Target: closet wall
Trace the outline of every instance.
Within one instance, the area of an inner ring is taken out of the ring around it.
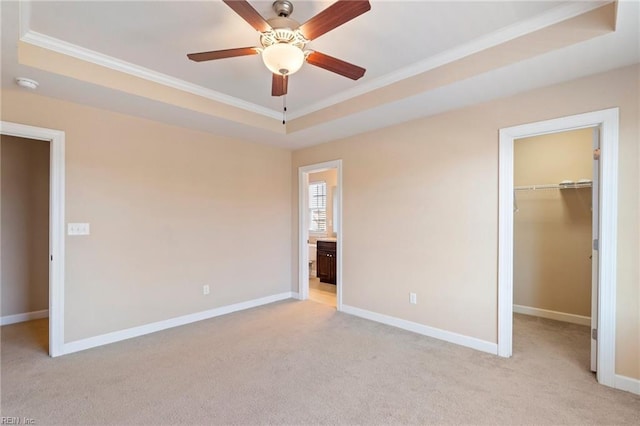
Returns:
[[[515,191],[517,210],[514,215],[514,304],[522,306],[589,317],[591,313],[591,247],[592,233],[591,212],[592,188],[556,189]],[[516,140],[514,146],[514,186],[522,186],[558,183],[567,180],[592,179],[592,128]]]

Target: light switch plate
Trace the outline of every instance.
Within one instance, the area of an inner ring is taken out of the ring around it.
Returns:
[[[88,223],[68,223],[68,235],[89,235],[90,233],[90,224]]]

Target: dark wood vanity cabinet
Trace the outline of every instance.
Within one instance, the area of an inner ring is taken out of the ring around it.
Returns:
[[[336,245],[336,241],[317,241],[317,275],[321,282],[336,284],[337,274]]]

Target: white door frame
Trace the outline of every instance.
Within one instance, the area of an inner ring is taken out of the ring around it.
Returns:
[[[330,169],[337,169],[337,183],[336,187],[338,208],[336,210],[338,218],[334,218],[334,224],[337,220],[339,226],[336,234],[337,240],[336,246],[337,250],[336,305],[337,311],[342,311],[342,291],[343,287],[342,278],[343,253],[342,246],[343,239],[342,237],[344,224],[342,218],[342,161],[341,159],[299,167],[298,172],[299,202],[299,268],[299,300],[307,300],[309,296],[309,275],[308,236],[309,234],[307,226],[308,220],[308,196],[309,174]]]
[[[617,238],[618,144],[619,112],[618,107],[604,110],[500,129],[499,138],[499,171],[498,290],[498,356],[507,357],[512,356],[513,302],[513,251],[514,143],[516,139],[583,128],[599,126],[601,130],[600,220],[599,247],[599,279],[597,359],[597,379],[600,384],[614,387],[615,379],[616,276]]]
[[[0,134],[24,138],[50,141],[50,176],[49,247],[50,251],[49,274],[49,355],[53,357],[63,355],[64,337],[64,278],[65,252],[64,248],[65,240],[65,218],[64,214],[65,196],[65,133],[61,131],[9,122],[0,121]]]

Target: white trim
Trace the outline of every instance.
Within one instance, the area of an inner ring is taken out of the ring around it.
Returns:
[[[153,82],[235,107],[271,118],[281,120],[282,113],[277,111],[218,92],[211,89],[137,65],[85,48],[55,38],[44,34],[29,30],[19,39],[23,42],[72,57],[107,68],[124,73]]]
[[[636,394],[640,395],[640,379],[631,378],[626,376],[616,375],[615,378],[615,388]]]
[[[512,310],[513,306],[513,217],[514,194],[513,187],[514,161],[513,154],[514,148],[513,139],[506,136],[505,131],[501,129],[499,135],[499,212],[498,237],[498,355],[502,357],[512,357],[512,352],[513,314]],[[504,214],[507,204],[509,208],[509,214]]]
[[[428,326],[410,321],[362,309],[347,305],[343,305],[343,312],[356,316],[416,333],[481,351],[493,354],[497,354],[497,344],[472,337]]]
[[[618,140],[619,112],[618,107],[604,110],[581,114],[501,129],[499,135],[499,180],[498,295],[498,355],[507,357],[512,355],[513,274],[513,146],[515,139],[582,128],[601,126],[600,224],[600,235],[598,321],[598,346],[597,378],[599,383],[612,387],[615,385],[615,350],[617,239]]]
[[[49,266],[49,354],[53,357],[61,355],[64,341],[64,290],[65,274],[64,270],[65,262],[65,149],[65,133],[61,131],[2,121],[0,125],[0,133],[18,137],[50,141],[50,190],[49,239],[51,260]]]
[[[435,55],[355,87],[349,90],[345,90],[336,95],[324,99],[306,107],[297,109],[289,115],[289,120],[295,119],[373,91],[453,62],[528,34],[591,11],[603,6],[604,2],[578,2],[570,4],[561,5],[531,19],[508,26],[467,43]]]
[[[309,201],[308,196],[309,172],[306,172],[299,168],[298,173],[298,190],[299,228],[298,261],[298,291],[300,300],[307,300],[309,296],[309,284],[308,286],[309,277],[308,266],[304,267],[309,264],[308,241],[309,233],[307,225],[309,218],[308,206]]]
[[[88,338],[71,342],[64,345],[64,353],[68,354],[124,340],[141,336],[170,328],[176,327],[219,316],[268,304],[287,299],[295,298],[295,293],[288,292],[278,294],[269,296],[203,311],[174,318],[143,325]]]
[[[37,319],[47,318],[49,315],[48,309],[42,310],[29,312],[4,316],[0,317],[0,326],[3,326],[23,322],[29,321]]]
[[[586,326],[591,326],[591,317],[561,312],[527,306],[514,304],[513,307],[513,312],[516,313],[544,318],[560,321]]]
[[[338,208],[333,210],[337,213],[338,232],[336,232],[337,240],[337,285],[336,304],[338,312],[343,310],[343,288],[344,284],[343,279],[343,230],[344,226],[343,215],[343,175],[342,160],[337,160],[337,183],[336,187]],[[336,224],[336,218],[333,218],[333,223]]]
[[[300,295],[300,300],[304,300],[308,299],[309,293],[308,241],[309,232],[307,228],[308,218],[308,196],[309,174],[332,169],[337,169],[337,180],[336,187],[338,207],[337,212],[339,226],[336,235],[337,264],[336,279],[336,308],[339,312],[343,310],[343,282],[342,278],[343,270],[343,238],[342,195],[343,176],[342,167],[342,159],[298,167],[298,176],[299,212],[298,219],[299,223],[298,256],[298,268],[299,272],[298,277],[299,281],[298,286],[298,291]]]

